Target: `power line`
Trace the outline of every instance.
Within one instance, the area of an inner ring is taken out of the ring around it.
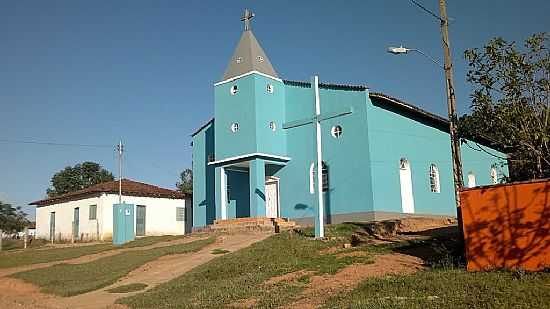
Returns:
[[[112,149],[113,145],[95,144],[85,144],[67,143],[49,142],[43,141],[21,140],[16,140],[0,139],[1,144],[2,143],[23,144],[33,144],[40,145],[55,146],[76,147],[87,147],[104,148],[108,147]]]
[[[443,21],[443,19],[439,16],[425,7],[421,4],[414,0],[410,0],[410,2],[411,2],[422,10],[426,12],[427,13],[440,21]]]

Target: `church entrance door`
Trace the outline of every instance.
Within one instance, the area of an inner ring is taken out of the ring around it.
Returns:
[[[277,218],[279,211],[279,178],[269,177],[266,181],[265,185],[266,205],[266,217],[271,218]]]

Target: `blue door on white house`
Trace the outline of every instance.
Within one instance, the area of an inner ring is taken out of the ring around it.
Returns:
[[[73,234],[74,238],[78,239],[79,233],[79,209],[78,207],[74,209],[73,227]]]
[[[51,212],[50,215],[50,241],[54,241],[55,239],[55,212]]]
[[[146,228],[145,230],[146,222],[146,206],[141,205],[137,205],[136,208],[136,236],[145,236],[145,234]]]

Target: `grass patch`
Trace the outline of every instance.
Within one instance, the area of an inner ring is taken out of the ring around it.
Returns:
[[[78,264],[60,264],[45,268],[33,270],[25,272],[17,273],[11,276],[37,285],[41,287],[41,291],[62,296],[72,296],[101,288],[110,285],[133,270],[146,263],[166,255],[179,254],[198,251],[205,246],[214,242],[215,238],[210,238],[203,240],[199,240],[188,243],[145,250],[131,251],[124,252],[120,254],[99,259],[88,263]]]
[[[344,237],[349,238],[355,232],[362,228],[360,224],[352,223],[344,223],[340,224],[333,224],[325,226],[325,237]],[[299,230],[298,233],[306,237],[315,237],[315,231],[314,227],[306,227]]]
[[[110,293],[126,293],[138,291],[145,289],[147,286],[147,284],[139,283],[132,283],[134,284],[129,284],[120,286],[110,289],[106,290]]]
[[[395,276],[384,278],[367,280],[354,290],[331,299],[325,304],[326,308],[415,308],[421,309],[430,308],[549,308],[550,300],[550,273],[536,273],[519,275],[513,272],[468,272],[462,269],[455,269],[443,269],[422,271],[410,276]]]
[[[216,255],[221,254],[225,254],[231,252],[228,250],[223,249],[219,248],[218,248],[211,250],[211,252],[209,253]]]
[[[302,278],[296,283],[283,282],[269,286],[262,284],[269,278],[300,270],[308,270],[318,274],[333,273],[344,267],[353,263],[367,263],[372,262],[372,256],[352,256],[339,257],[335,254],[320,254],[319,251],[333,246],[342,245],[339,241],[319,242],[297,234],[281,233],[268,238],[251,246],[220,257],[197,267],[180,277],[140,294],[119,300],[119,302],[128,305],[133,308],[219,308],[232,303],[253,298],[259,300],[254,306],[263,307],[275,307],[283,305],[290,301],[300,293],[308,279]]]
[[[22,239],[3,239],[2,242],[2,251],[6,251],[19,249],[23,249],[24,247],[24,240]],[[43,246],[48,243],[48,241],[43,239],[33,239],[30,243],[27,248],[38,248]]]
[[[112,244],[99,244],[97,245],[79,246],[75,247],[57,248],[34,250],[28,250],[11,253],[7,253],[0,255],[0,268],[8,268],[32,264],[42,263],[77,258],[81,256],[97,253],[113,249],[114,248]]]
[[[57,248],[45,248],[38,250],[29,249],[24,251],[14,252],[6,252],[0,253],[0,268],[8,268],[40,263],[50,262],[76,258],[86,255],[94,254],[109,250],[127,248],[141,247],[151,245],[156,243],[178,239],[183,236],[151,236],[149,237],[144,237],[120,246],[115,246],[110,243],[103,243],[95,245],[91,245]],[[40,240],[36,239],[32,243]]]

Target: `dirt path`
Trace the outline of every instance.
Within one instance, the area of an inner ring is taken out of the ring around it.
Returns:
[[[97,253],[85,255],[72,259],[40,263],[10,268],[0,269],[0,278],[19,272],[27,271],[35,269],[44,268],[58,264],[64,263],[67,264],[78,264],[90,262],[101,258],[115,255],[124,252],[145,250],[169,246],[186,243],[201,239],[207,239],[205,235],[198,234],[196,235],[191,235],[183,237],[180,239],[161,242],[146,246],[108,250]]]
[[[416,257],[398,253],[392,253],[378,256],[373,264],[356,264],[348,266],[334,275],[312,276],[308,285],[299,297],[299,299],[293,303],[283,307],[286,308],[305,309],[321,307],[330,297],[353,289],[364,280],[370,278],[382,277],[387,275],[400,274],[410,274],[415,272],[424,267],[422,259]],[[288,273],[286,276],[292,278]]]
[[[143,265],[112,285],[99,290],[67,298],[44,294],[40,292],[38,287],[13,278],[0,278],[0,308],[33,308],[46,309],[77,308],[81,309],[94,308],[122,308],[125,306],[113,305],[118,298],[144,292],[144,290],[136,292],[116,294],[105,291],[118,286],[134,283],[145,283],[149,289],[180,276],[197,266],[207,262],[219,256],[209,253],[214,249],[218,248],[228,250],[232,252],[246,247],[256,242],[266,238],[271,234],[263,233],[240,233],[229,235],[222,235],[218,237],[215,243],[205,247],[198,252],[166,256]],[[8,295],[4,295],[3,291],[10,291]]]

